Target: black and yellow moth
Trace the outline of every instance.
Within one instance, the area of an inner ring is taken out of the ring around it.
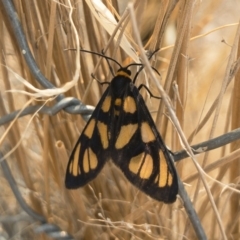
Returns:
[[[167,203],[175,202],[178,191],[178,182],[175,168],[170,156],[170,153],[159,134],[152,118],[138,89],[133,82],[130,77],[131,73],[128,67],[121,67],[110,83],[100,100],[77,142],[70,156],[67,168],[65,182],[66,188],[73,189],[83,186],[96,177],[103,167],[106,162],[110,159],[120,168],[126,177],[131,183],[151,197],[157,200]]]

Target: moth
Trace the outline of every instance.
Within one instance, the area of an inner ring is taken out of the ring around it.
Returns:
[[[157,129],[144,101],[139,91],[140,89],[135,86],[135,79],[131,81],[131,72],[127,69],[130,65],[126,67],[120,67],[116,74],[103,94],[78,140],[70,156],[67,168],[65,182],[66,188],[73,189],[83,186],[95,178],[101,170],[106,162],[111,159],[122,171],[128,180],[139,189],[154,199],[168,203],[172,203],[176,200],[176,196],[178,192],[178,180],[175,168],[171,158],[170,153]]]

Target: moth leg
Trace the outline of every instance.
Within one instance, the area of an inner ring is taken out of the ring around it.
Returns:
[[[157,99],[161,99],[163,98],[153,95],[152,93],[148,88],[146,85],[142,84],[138,87],[139,92],[141,88],[144,87],[150,95],[150,97],[152,97]]]
[[[110,82],[104,81],[106,82],[101,82],[100,80],[95,77],[93,73],[91,73],[91,77],[95,80],[101,85],[108,84],[106,85],[110,85]]]

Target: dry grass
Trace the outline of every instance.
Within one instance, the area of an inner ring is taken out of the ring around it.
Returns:
[[[195,234],[186,214],[181,198],[171,205],[161,204],[140,192],[128,182],[120,171],[110,161],[96,179],[81,189],[73,191],[66,190],[64,186],[64,178],[68,157],[77,139],[86,123],[80,115],[72,115],[60,110],[54,117],[38,113],[16,119],[13,125],[6,124],[1,127],[1,149],[4,153],[23,196],[32,208],[52,223],[69,232],[77,239],[196,239]],[[240,54],[238,46],[239,38],[235,39],[238,26],[240,5],[238,1],[197,1],[194,5],[192,0],[166,1],[151,0],[151,1],[136,1],[135,12],[139,30],[145,49],[152,50],[162,48],[152,63],[162,75],[158,79],[171,99],[183,132],[190,144],[199,143],[220,135],[240,127],[239,72],[229,83],[229,69]],[[99,52],[107,47],[107,43],[110,38],[104,27],[110,28],[101,9],[92,11],[84,1],[71,1],[73,13],[71,19],[69,15],[71,8],[68,1],[15,1],[16,8],[34,58],[42,72],[52,83],[63,90],[66,97],[71,96],[82,100],[84,104],[95,106],[105,88],[92,80],[91,73],[95,73],[97,79],[110,82],[111,76],[107,65],[103,60],[97,69],[95,68],[100,57],[82,52],[79,60],[76,51],[65,51],[69,48],[76,48],[78,41],[83,49]],[[196,210],[208,239],[219,239],[224,238],[220,225],[228,239],[240,239],[239,213],[239,192],[233,190],[239,189],[240,164],[238,159],[226,158],[224,165],[217,166],[212,171],[203,176],[211,193],[221,221],[219,226],[208,194],[199,177],[190,178],[197,170],[190,157],[177,164],[177,169]],[[24,108],[28,104],[45,104],[52,107],[56,102],[54,98],[44,97],[40,91],[37,98],[19,93],[9,93],[5,90],[14,89],[32,92],[21,83],[11,71],[7,71],[6,65],[37,88],[42,89],[31,74],[22,56],[6,14],[1,7],[0,21],[1,72],[0,90],[1,88],[0,116]],[[149,98],[147,94],[143,93],[156,124],[164,139],[173,152],[183,148],[169,118],[163,101]],[[32,231],[33,220],[7,222],[2,220],[2,226],[12,239],[48,239],[47,235],[35,235]],[[1,172],[1,189],[0,206],[1,215],[7,218],[22,212]],[[240,142],[237,141],[229,145],[198,156],[197,161],[202,166],[206,166],[238,149]],[[126,44],[119,48],[118,41],[111,41],[105,54],[118,60],[123,65],[131,61]],[[124,33],[133,48],[139,52],[130,17],[126,17]],[[103,1],[118,20],[126,6],[121,0],[121,8],[116,7],[115,1]],[[137,82],[147,83],[153,94],[159,95],[159,91],[154,82],[142,73]],[[66,92],[66,83],[75,80],[77,84]],[[102,22],[95,21],[94,13],[101,18]],[[216,99],[215,109],[211,107]],[[74,32],[74,25],[77,31],[77,36]],[[208,112],[208,117],[202,121]]]

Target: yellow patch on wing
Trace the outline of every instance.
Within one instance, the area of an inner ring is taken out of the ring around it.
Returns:
[[[122,99],[121,98],[117,98],[114,103],[116,107],[117,106],[121,106],[122,102]]]
[[[144,179],[148,179],[151,175],[153,170],[153,160],[151,156],[152,155],[146,154],[143,164],[140,171],[140,177]]]
[[[111,97],[109,96],[107,96],[104,101],[101,108],[103,112],[108,112],[110,108],[111,104]]]
[[[142,122],[141,127],[141,133],[142,141],[145,143],[147,143],[155,140],[156,139],[151,128],[148,123],[149,122]]]
[[[95,126],[96,122],[95,119],[91,119],[91,120],[87,126],[84,132],[84,136],[85,134],[89,139],[93,137],[92,136]]]
[[[80,173],[79,162],[79,154],[81,146],[81,144],[79,144],[76,149],[74,153],[73,160],[70,165],[70,173],[74,176],[78,176]]]
[[[98,121],[97,125],[99,132],[101,140],[102,145],[104,149],[108,148],[109,144],[108,136],[107,131],[107,125],[105,123]]]
[[[123,108],[125,112],[129,113],[133,113],[136,112],[137,108],[136,107],[136,103],[133,97],[127,96],[124,100]]]
[[[154,183],[158,184],[156,183],[158,183],[159,175],[157,175],[154,181]]]
[[[83,169],[85,173],[88,173],[90,170],[94,170],[97,166],[97,157],[95,153],[93,152],[91,148],[87,148],[89,149],[86,149],[83,157]]]
[[[141,165],[143,159],[145,155],[145,153],[142,153],[132,158],[129,163],[129,170],[134,173],[137,174],[139,172]]]
[[[97,157],[95,153],[90,149],[92,148],[89,148],[89,152],[90,164],[90,169],[93,170],[97,167],[98,163]]]
[[[117,98],[114,103],[115,108],[114,109],[114,115],[119,116],[120,112],[119,110],[122,103],[122,99],[121,98]]]
[[[173,183],[173,178],[171,173],[169,171],[168,174],[168,183],[167,181],[168,186],[171,186]]]
[[[148,179],[151,175],[153,171],[153,160],[151,156],[152,155],[146,154],[144,152],[132,158],[129,163],[129,170],[136,174],[139,174],[140,178],[144,179]]]
[[[164,156],[162,151],[159,151],[160,160],[160,164],[159,179],[159,184],[158,182],[159,187],[163,187],[167,185],[168,177],[169,173],[168,175],[168,167],[165,156]]]
[[[136,131],[138,127],[138,124],[130,124],[126,125],[123,125],[120,130],[120,132],[116,141],[115,145],[116,149],[120,149],[127,145]]]
[[[83,169],[85,173],[88,173],[90,169],[89,162],[90,158],[89,160],[88,149],[86,149],[84,153],[83,160]]]

